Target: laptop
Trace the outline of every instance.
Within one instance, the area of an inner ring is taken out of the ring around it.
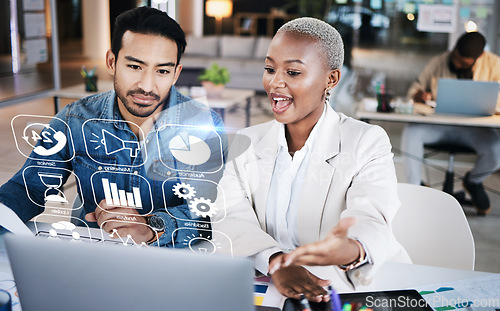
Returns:
[[[461,114],[479,116],[490,116],[494,114],[500,89],[500,84],[497,82],[489,82],[468,80],[446,79],[439,79],[438,84],[438,88],[435,112],[443,114]]]
[[[131,246],[127,247],[111,244],[76,242],[46,239],[8,234],[4,239],[23,311],[48,310],[54,311],[121,310],[198,310],[213,311],[254,310],[253,301],[253,287],[254,269],[250,260],[241,258],[196,254],[189,251]]]

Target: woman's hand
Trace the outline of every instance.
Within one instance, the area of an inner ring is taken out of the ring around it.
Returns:
[[[271,274],[290,266],[311,265],[318,265],[322,266],[331,265],[346,265],[351,263],[360,257],[360,248],[357,241],[347,237],[348,228],[355,224],[356,218],[345,218],[340,221],[328,234],[323,240],[301,246],[289,253],[282,256],[278,256],[272,259],[269,266]]]
[[[274,284],[280,293],[285,296],[298,299],[300,294],[304,294],[307,299],[314,302],[329,301],[330,298],[327,292],[323,287],[328,286],[330,281],[318,278],[303,267],[299,266],[290,266],[288,267],[284,267],[274,272],[271,276]],[[281,262],[281,258],[285,254],[280,254],[271,259],[270,266],[275,262]]]

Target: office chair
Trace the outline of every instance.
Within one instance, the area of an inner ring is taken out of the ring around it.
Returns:
[[[426,265],[468,270],[474,270],[475,254],[475,249],[473,237],[468,222],[460,205],[456,199],[447,193],[431,188],[412,184],[398,183],[398,194],[401,202],[401,206],[392,223],[394,235],[407,251],[414,264]]]
[[[443,191],[449,194],[454,195],[454,189],[454,162],[455,154],[461,153],[466,154],[474,154],[475,152],[474,150],[468,147],[455,144],[447,143],[434,143],[430,144],[425,144],[423,147],[432,151],[424,155],[424,159],[429,156],[438,152],[447,152],[449,155],[448,163],[448,167],[445,175],[445,179],[443,185]]]

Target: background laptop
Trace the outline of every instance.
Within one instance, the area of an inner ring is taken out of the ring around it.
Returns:
[[[46,310],[56,311],[119,310],[197,310],[214,311],[225,310],[229,311],[238,310],[247,311],[254,310],[253,301],[253,284],[254,270],[250,260],[212,255],[200,255],[188,251],[130,246],[109,245],[98,243],[72,242],[15,235],[6,235],[4,239],[23,311]]]
[[[445,114],[462,114],[482,116],[489,116],[494,114],[498,96],[500,89],[500,84],[496,82],[488,82],[468,80],[444,79],[439,79],[438,84],[438,88],[435,112]]]

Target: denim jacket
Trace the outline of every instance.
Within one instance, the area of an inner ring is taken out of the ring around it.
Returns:
[[[189,237],[210,236],[209,218],[217,211],[214,203],[217,193],[217,183],[222,173],[227,144],[223,124],[219,116],[208,107],[184,96],[172,86],[167,104],[158,118],[152,119],[148,133],[141,132],[138,138],[131,129],[138,126],[121,118],[116,102],[116,95],[114,91],[94,95],[74,102],[64,108],[54,117],[44,117],[23,115],[17,116],[13,122],[13,129],[18,121],[24,128],[24,133],[14,130],[19,151],[29,158],[22,167],[6,184],[0,188],[0,201],[16,212],[23,221],[28,221],[49,207],[52,215],[67,214],[70,207],[72,223],[95,228],[95,223],[85,222],[84,215],[95,210],[103,199],[110,205],[136,209],[142,215],[157,215],[163,219],[164,232],[155,243],[163,246],[184,247],[188,245]],[[81,202],[66,202],[63,186],[71,175],[75,183]],[[121,213],[113,221],[126,222],[134,214]],[[31,142],[30,152],[23,152],[22,145]],[[44,130],[40,132],[34,131],[36,124]]]

